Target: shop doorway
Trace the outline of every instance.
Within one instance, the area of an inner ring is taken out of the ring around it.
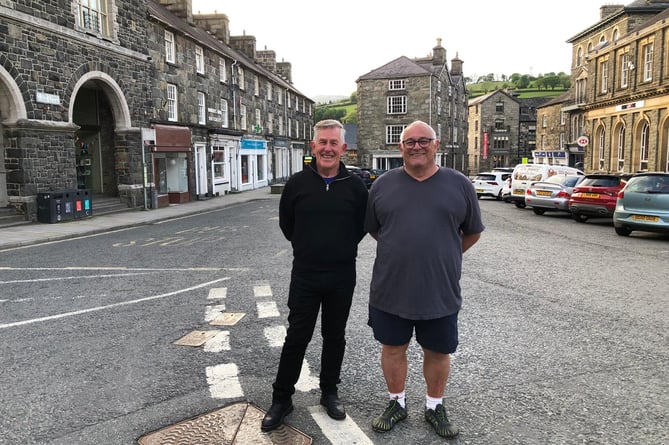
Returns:
[[[73,122],[80,127],[75,134],[75,157],[78,189],[88,189],[94,194],[105,196],[118,196],[118,186],[115,171],[114,142],[114,117],[106,94],[99,86],[96,81],[92,80],[85,83],[77,92],[74,103]]]

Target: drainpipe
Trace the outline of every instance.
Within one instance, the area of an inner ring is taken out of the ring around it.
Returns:
[[[236,102],[235,85],[237,85],[236,66],[238,65],[238,61],[235,59],[233,59],[233,63],[231,68],[232,86],[231,84],[232,93],[233,107],[234,129],[237,129],[237,111]]]

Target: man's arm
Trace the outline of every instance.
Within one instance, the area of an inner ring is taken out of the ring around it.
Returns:
[[[474,234],[462,235],[462,253],[464,253],[471,247],[480,239],[481,235],[481,233],[476,233]]]

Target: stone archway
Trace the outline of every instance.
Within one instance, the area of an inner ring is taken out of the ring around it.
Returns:
[[[7,168],[5,162],[5,155],[6,149],[4,143],[4,125],[13,125],[20,119],[25,119],[27,115],[24,102],[19,89],[11,75],[6,71],[4,67],[0,66],[0,207],[6,207],[9,203],[9,199],[7,187]]]
[[[70,121],[79,127],[75,135],[75,147],[77,178],[77,188],[87,189],[95,194],[109,196],[118,196],[119,174],[119,162],[117,154],[117,132],[128,129],[130,125],[130,115],[124,95],[114,80],[103,72],[90,72],[82,76],[77,83],[71,96]]]

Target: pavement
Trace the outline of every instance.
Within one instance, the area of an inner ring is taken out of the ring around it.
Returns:
[[[222,196],[179,204],[171,204],[166,207],[149,210],[142,209],[95,216],[95,206],[91,217],[55,223],[33,223],[0,229],[0,250],[77,237],[118,229],[153,223],[158,221],[196,214],[231,206],[237,204],[255,200],[275,198],[279,199],[280,193],[272,192],[273,187],[268,186],[257,189],[229,194]]]

